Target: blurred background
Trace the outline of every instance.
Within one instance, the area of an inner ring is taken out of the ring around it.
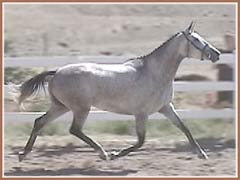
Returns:
[[[184,82],[216,82],[223,81],[229,83],[234,83],[235,64],[230,62],[235,61],[236,47],[235,43],[236,25],[236,5],[224,3],[220,4],[137,4],[27,4],[20,3],[16,4],[6,3],[4,7],[4,81],[5,95],[4,99],[5,123],[5,175],[85,175],[131,175],[135,176],[156,175],[235,175],[235,100],[234,94],[235,86],[226,90],[176,91],[173,101],[177,109],[197,110],[202,109],[220,110],[225,109],[232,110],[230,116],[206,118],[187,118],[186,123],[194,135],[213,157],[207,165],[192,157],[181,159],[190,149],[185,136],[168,121],[149,121],[147,125],[149,140],[143,149],[150,154],[146,155],[140,153],[139,157],[129,157],[129,168],[133,171],[126,171],[122,161],[118,160],[121,164],[114,163],[102,166],[97,157],[90,158],[91,151],[86,153],[86,157],[78,161],[79,165],[90,170],[83,173],[73,171],[77,161],[70,155],[65,155],[70,153],[80,157],[85,153],[80,150],[86,146],[76,138],[69,136],[68,129],[71,119],[52,123],[44,129],[36,145],[38,155],[44,152],[51,160],[50,164],[58,162],[59,166],[54,169],[50,166],[44,169],[40,168],[45,159],[39,156],[33,157],[28,162],[32,164],[31,168],[28,164],[21,165],[26,169],[16,168],[16,152],[23,147],[31,131],[34,120],[30,121],[18,120],[20,110],[10,91],[11,87],[18,85],[44,70],[56,69],[52,62],[60,57],[72,59],[83,56],[105,56],[134,57],[148,54],[174,34],[185,29],[192,20],[196,22],[195,30],[216,47],[226,56],[225,63],[216,64],[206,63],[187,63],[180,66],[175,81]],[[133,142],[135,138],[134,121],[130,120],[121,121],[111,120],[105,121],[97,121],[87,122],[85,130],[96,139],[101,140],[102,144],[109,148],[113,146],[119,148]],[[47,110],[50,102],[48,97],[41,95],[26,101],[24,105],[26,112],[43,112]],[[161,158],[168,156],[173,157],[164,161],[174,162],[165,167],[170,171],[159,170],[159,162],[154,160],[154,156],[161,156]],[[40,65],[43,58],[47,58],[49,65]],[[196,167],[191,170],[186,165],[194,162]],[[145,157],[152,159],[152,166],[145,160],[140,160]],[[65,171],[64,166],[66,162],[73,167]],[[65,161],[60,161],[61,155],[66,157]],[[25,65],[32,61],[35,65]],[[142,171],[141,166],[145,167],[147,171]],[[33,163],[39,158],[38,164]],[[138,165],[134,161],[141,161]],[[122,170],[120,174],[116,169]],[[160,143],[162,149],[158,149]],[[87,161],[89,157],[92,162]],[[181,166],[184,160],[185,165]],[[93,107],[93,111],[98,110]],[[53,153],[58,151],[58,155]]]

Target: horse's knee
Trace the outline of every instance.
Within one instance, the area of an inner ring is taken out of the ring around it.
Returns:
[[[72,127],[70,127],[69,132],[70,134],[75,135],[76,135],[76,129]]]
[[[69,130],[70,134],[77,136],[82,135],[82,126],[81,121],[77,121],[74,119]]]
[[[44,115],[40,117],[36,119],[35,118],[34,124],[33,131],[37,133],[45,124],[45,122],[43,118],[45,115]]]
[[[69,133],[76,136],[78,136],[83,132],[81,130],[73,126],[71,126],[69,130]]]

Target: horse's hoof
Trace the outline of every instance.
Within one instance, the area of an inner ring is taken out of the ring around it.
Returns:
[[[203,151],[205,150],[201,150],[198,154],[198,157],[201,159],[206,159],[207,161],[208,157],[207,154]]]
[[[24,152],[19,152],[18,154],[19,162],[21,162],[24,158],[26,155]]]
[[[104,153],[100,153],[99,157],[103,160],[108,160],[106,161],[110,160],[110,157],[109,156],[105,151]]]
[[[114,160],[114,159],[118,158],[119,152],[115,151],[111,151],[113,152],[109,152],[111,153],[109,154],[110,160]]]

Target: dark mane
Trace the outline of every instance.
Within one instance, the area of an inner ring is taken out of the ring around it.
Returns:
[[[148,54],[144,55],[129,59],[130,60],[139,59],[143,59],[148,56],[153,54],[153,53],[157,51],[161,48],[165,46],[167,44],[178,35],[181,33],[179,32],[177,33],[172,36],[167,40],[161,44],[161,45],[153,50],[153,51]]]

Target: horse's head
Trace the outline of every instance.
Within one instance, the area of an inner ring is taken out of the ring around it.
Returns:
[[[187,40],[187,57],[200,59],[202,60],[207,59],[212,61],[213,62],[217,62],[215,61],[219,60],[220,51],[218,50],[212,45],[204,39],[196,32],[193,31],[193,21],[188,28],[184,31],[182,33],[185,37]]]

